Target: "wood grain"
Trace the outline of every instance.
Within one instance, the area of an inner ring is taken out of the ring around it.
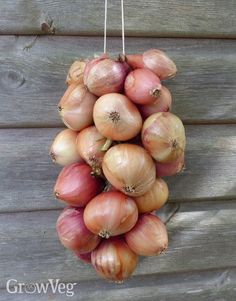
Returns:
[[[23,49],[32,42],[35,37],[0,36],[0,97],[1,101],[0,120],[0,127],[53,127],[62,125],[56,109],[58,103],[66,88],[65,81],[66,74],[70,64],[78,57],[92,57],[94,53],[101,53],[103,43],[102,38],[86,37],[39,37],[32,48],[27,51]],[[127,52],[141,52],[146,49],[158,47],[166,51],[176,61],[179,72],[176,78],[165,83],[170,89],[173,95],[173,111],[187,123],[223,123],[236,122],[236,40],[217,40],[183,39],[128,38],[127,43]],[[111,38],[108,43],[112,55],[118,53],[121,49],[121,39]]]
[[[206,1],[200,0],[193,2],[186,0],[182,0],[176,1],[172,0],[162,1],[151,0],[147,3],[141,0],[134,1],[128,0],[125,3],[125,26],[127,35],[137,36],[157,36],[165,37],[169,36],[184,37],[229,37],[233,38],[236,36],[235,5],[234,0],[227,1],[211,0]],[[54,32],[61,35],[103,35],[104,8],[104,2],[99,0],[88,1],[82,0],[57,1],[49,0],[17,0],[13,1],[7,0],[1,0],[0,23],[0,34],[49,34]],[[108,1],[108,27],[110,35],[120,35],[121,28],[120,5],[120,1]]]
[[[207,269],[227,269],[227,267],[236,268],[236,257],[234,252],[236,240],[236,202],[226,201],[220,202],[184,203],[180,204],[178,211],[174,214],[167,224],[169,236],[169,248],[165,255],[141,258],[137,269],[134,275],[139,276],[150,274],[155,274],[184,272],[191,271],[199,271]],[[63,282],[80,282],[85,280],[98,279],[92,267],[79,262],[72,253],[61,246],[56,235],[55,224],[59,211],[42,211],[36,212],[0,214],[0,287],[4,288],[7,279],[18,279],[18,281],[42,282],[46,282],[48,278],[59,278]],[[226,281],[227,277],[223,277],[222,282]],[[174,208],[169,207],[172,213]]]
[[[1,206],[0,211],[4,212],[9,211],[17,211],[60,208],[64,205],[53,198],[52,192],[57,176],[61,168],[53,164],[48,155],[49,148],[55,136],[61,129],[2,129],[0,132],[0,176]],[[236,196],[235,166],[236,150],[236,125],[199,125],[197,126],[186,126],[187,138],[186,168],[183,173],[177,176],[168,178],[170,193],[170,197],[169,201],[198,200],[219,198],[230,199]]]
[[[151,301],[155,300],[172,301],[180,300],[183,301],[210,301],[231,301],[235,299],[236,269],[230,268],[207,271],[195,271],[182,273],[168,274],[156,274],[140,276],[135,276],[128,281],[121,284],[116,284],[108,283],[102,280],[96,280],[82,281],[76,284],[73,291],[74,295],[66,297],[66,294],[55,293],[52,298],[51,290],[49,289],[47,294],[24,294],[24,300],[31,301],[44,301],[47,297],[51,300],[63,301],[67,299],[81,301],[87,301],[102,300],[125,301]],[[13,295],[6,292],[3,288],[0,292],[0,301],[12,300]],[[22,294],[14,294],[14,301],[22,301]]]

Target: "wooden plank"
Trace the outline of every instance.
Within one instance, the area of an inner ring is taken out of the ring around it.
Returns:
[[[201,37],[236,37],[235,5],[234,0],[226,1],[228,2],[211,0],[206,1],[200,0],[193,2],[186,0],[181,0],[177,2],[173,0],[161,1],[151,0],[147,3],[141,0],[134,1],[128,0],[124,2],[125,4],[125,26],[127,35],[138,36],[159,36],[163,37],[170,36],[182,37],[185,36],[190,37],[194,36]],[[0,34],[48,34],[52,32],[62,35],[76,35],[80,34],[103,35],[104,5],[104,1],[97,0],[89,1],[80,0],[66,1],[60,0],[56,1],[50,0],[46,1],[40,0],[1,0],[0,25]],[[120,1],[108,1],[108,27],[110,35],[120,35],[121,28],[120,5]]]
[[[222,202],[183,203],[179,206],[179,210],[174,214],[167,224],[169,236],[169,248],[165,255],[154,257],[149,257],[141,258],[137,269],[135,273],[136,276],[155,274],[184,272],[193,271],[199,271],[207,269],[226,269],[227,267],[236,268],[236,258],[234,250],[236,246],[236,221],[235,217],[236,211],[236,202],[230,201]],[[85,280],[98,279],[91,266],[79,262],[71,252],[63,248],[60,244],[56,235],[55,224],[59,211],[46,211],[22,213],[18,213],[0,214],[0,287],[4,288],[7,279],[18,279],[18,281],[42,282],[46,282],[48,278],[59,279],[63,282],[75,282],[80,283]],[[227,280],[227,277],[223,277],[222,282],[218,278],[219,284]],[[174,209],[170,207],[171,213]]]
[[[61,168],[53,164],[47,154],[50,146],[55,135],[61,129],[2,129],[0,132],[0,176],[1,206],[0,211],[4,212],[9,211],[17,211],[60,208],[64,205],[53,198],[52,191],[57,175]],[[196,126],[186,126],[187,134],[187,142],[186,169],[182,174],[168,179],[170,191],[170,201],[197,200],[219,198],[230,199],[236,197],[235,172],[232,166],[235,166],[236,142],[236,125],[200,125]]]
[[[106,300],[121,301],[125,299],[127,301],[151,301],[155,300],[172,301],[180,300],[183,301],[200,301],[231,301],[235,299],[236,293],[235,289],[236,279],[236,273],[235,269],[225,269],[223,270],[170,274],[158,274],[139,276],[134,277],[127,283],[121,285],[104,283],[103,281],[95,282],[87,281],[76,286],[75,294],[80,301]],[[62,300],[59,295],[57,300]]]
[[[0,97],[1,101],[0,120],[0,127],[46,127],[61,126],[62,124],[57,113],[57,105],[66,88],[65,79],[68,67],[77,57],[92,57],[94,53],[101,53],[103,46],[102,38],[86,37],[39,37],[33,47],[27,51],[23,49],[35,38],[29,37],[0,36]],[[165,39],[129,38],[127,42],[127,52],[141,52],[146,49],[159,47],[165,50],[176,62],[180,73],[176,78],[165,83],[171,89],[174,100],[173,111],[181,117],[186,123],[205,123],[214,122],[220,123],[236,122],[236,103],[235,99],[236,91],[236,40]],[[111,38],[108,43],[112,55],[118,53],[121,49],[121,39]]]
[[[81,281],[74,286],[72,296],[68,297],[71,300],[84,301],[105,300],[121,301],[125,299],[127,301],[151,301],[160,299],[164,301],[174,301],[178,300],[185,301],[212,301],[231,301],[235,299],[236,274],[236,270],[231,268],[209,271],[196,271],[189,273],[163,274],[159,274],[136,276],[127,281],[122,284],[109,283],[102,280],[97,280]],[[49,288],[47,294],[23,294],[27,301],[41,300],[45,301],[45,297],[58,301],[65,300],[65,294],[56,293],[52,295]],[[5,288],[0,294],[0,301],[12,300],[13,295],[8,293]],[[14,294],[14,301],[22,301],[22,294]]]

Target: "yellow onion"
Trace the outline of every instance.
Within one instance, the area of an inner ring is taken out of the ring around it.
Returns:
[[[95,126],[91,126],[89,127],[84,129],[78,134],[77,141],[77,148],[78,152],[81,156],[91,167],[96,169],[101,167],[103,158],[105,154],[105,153],[102,149],[106,142],[106,138],[101,135],[98,131]]]
[[[140,132],[142,125],[142,118],[138,110],[134,104],[125,96],[121,94],[115,93],[111,93],[103,96],[98,99],[95,105],[93,114],[94,122],[99,132],[104,136],[112,140],[123,141],[129,140],[134,137]]]
[[[162,51],[158,49],[151,49],[147,51],[146,51],[142,54],[126,55],[126,60],[129,65],[133,68],[147,68],[154,72],[158,77],[162,80],[173,77],[177,72],[177,68],[174,62]]]
[[[118,92],[122,91],[126,75],[128,70],[126,62],[116,61],[107,57],[104,53],[101,57],[93,59],[92,61],[88,62],[85,68],[84,75],[84,83],[88,88],[90,92],[98,96],[101,96],[109,93]]]
[[[145,148],[151,155],[156,161],[163,163],[170,163],[175,161],[184,153],[186,141],[185,134],[185,130],[182,121],[175,115],[169,112],[161,112],[152,115],[148,117],[145,121],[143,125],[142,134],[142,143]]]
[[[67,248],[78,252],[82,254],[90,252],[97,247],[101,239],[96,235],[89,231],[86,227],[83,220],[83,214],[84,210],[81,208],[66,207],[63,211],[58,218],[56,225],[57,230],[59,238],[62,244]]]
[[[168,192],[168,187],[166,183],[163,179],[159,178],[158,177],[152,186],[149,191],[147,191],[144,195],[134,198],[135,201],[138,208],[139,213],[145,213],[154,211],[160,209],[166,202],[168,198],[169,190]]]
[[[123,239],[119,237],[114,237],[116,238],[111,238],[107,240],[102,241],[100,245],[93,251],[91,256],[92,264],[100,276],[108,280],[120,282],[127,278],[131,276],[135,269],[137,265],[138,260],[138,256],[131,250]]]
[[[125,238],[128,245],[136,254],[143,256],[152,256],[160,254],[167,249],[168,245],[168,237],[166,227],[160,219],[156,216],[152,214],[143,214],[139,216],[138,222],[130,231],[125,234]]]
[[[97,98],[96,96],[90,93],[84,85],[71,84],[67,89],[65,93],[61,99],[58,106],[59,113],[65,125],[69,128],[76,131],[80,131],[84,128],[92,124],[93,122],[93,109],[95,102]]]
[[[81,60],[76,60],[71,66],[68,72],[66,80],[66,83],[69,85],[73,83],[74,84],[83,84],[83,79],[84,71],[86,64],[86,62]]]
[[[138,107],[141,114],[144,119],[155,113],[162,112],[168,112],[171,108],[172,101],[172,97],[170,92],[166,87],[162,85],[162,87],[159,96],[155,101],[154,103],[145,105],[139,105]]]
[[[100,194],[91,200],[87,205],[84,212],[84,221],[88,229],[95,234],[105,238],[122,234],[130,230],[135,224],[138,218],[138,210],[134,200],[120,192],[111,191],[109,192],[104,192]]]
[[[156,176],[155,165],[152,159],[146,151],[141,147],[136,145],[130,144],[119,144],[110,148],[106,153],[103,160],[102,168],[105,175],[109,182],[116,188],[126,194],[130,196],[138,196],[142,195],[148,191],[151,187],[155,181]]]
[[[82,159],[77,150],[76,144],[76,140],[78,133],[74,131],[69,129],[66,129],[62,131],[56,136],[50,149],[50,155],[53,161],[54,162],[63,166],[78,162],[82,162]]]

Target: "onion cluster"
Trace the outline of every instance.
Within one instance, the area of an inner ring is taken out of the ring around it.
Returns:
[[[166,203],[169,192],[167,184],[161,177],[173,175],[181,171],[184,166],[184,154],[186,141],[183,123],[176,115],[170,113],[172,98],[170,91],[162,84],[162,80],[174,76],[177,71],[175,64],[165,53],[157,49],[152,49],[140,54],[121,56],[117,61],[105,54],[89,61],[78,60],[73,63],[69,70],[66,81],[69,86],[57,106],[62,119],[67,128],[58,133],[50,149],[52,161],[63,166],[54,188],[54,196],[68,205],[57,219],[56,229],[61,243],[73,252],[81,260],[92,265],[99,275],[106,279],[119,282],[131,276],[137,265],[139,256],[152,256],[160,254],[168,248],[168,238],[166,226],[154,213]]]

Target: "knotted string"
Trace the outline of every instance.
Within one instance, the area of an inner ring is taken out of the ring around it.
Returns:
[[[124,15],[124,2],[125,1],[121,0],[121,12],[122,30],[122,52],[124,56],[125,54],[125,32]],[[106,53],[107,47],[107,0],[105,0],[105,4],[104,21],[104,53]]]

